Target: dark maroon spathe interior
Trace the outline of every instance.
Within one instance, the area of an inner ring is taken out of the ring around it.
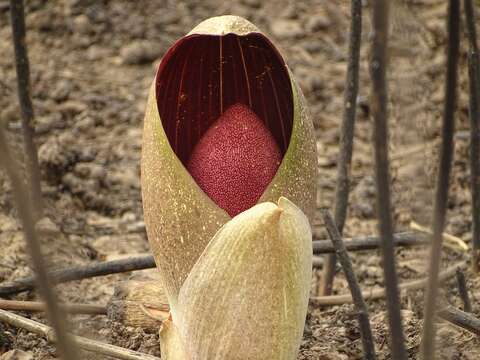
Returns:
[[[280,54],[266,37],[259,33],[251,33],[241,36],[230,34],[221,36],[196,34],[184,37],[178,41],[170,48],[160,64],[156,79],[156,91],[158,108],[165,132],[173,149],[184,165],[187,163],[193,148],[208,128],[230,106],[236,103],[242,103],[249,106],[265,124],[273,135],[283,155],[287,150],[292,130],[293,116],[293,101],[291,84],[286,66]]]

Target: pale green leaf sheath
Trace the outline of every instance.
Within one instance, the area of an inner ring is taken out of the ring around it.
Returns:
[[[278,205],[270,202],[260,204],[240,214],[224,225],[214,237],[195,265],[180,291],[178,306],[172,309],[173,322],[178,330],[175,348],[180,342],[184,348],[178,356],[169,356],[168,360],[217,360],[266,360],[295,360],[302,336],[307,309],[311,276],[312,248],[312,236],[308,220],[301,210],[285,198],[280,198]],[[172,327],[162,329],[162,340],[173,335],[168,333]],[[173,342],[165,341],[162,345],[162,353],[174,353],[165,348]]]

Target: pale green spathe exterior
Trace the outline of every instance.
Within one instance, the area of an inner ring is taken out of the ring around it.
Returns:
[[[285,198],[280,198],[277,204],[269,202],[259,204],[235,217],[223,226],[213,238],[195,265],[181,289],[177,305],[172,311],[173,323],[168,323],[161,331],[162,355],[169,354],[168,360],[201,360],[205,359],[254,360],[274,359],[279,360],[292,360],[296,359],[302,336],[307,311],[312,269],[312,251],[311,232],[308,220],[301,210]]]

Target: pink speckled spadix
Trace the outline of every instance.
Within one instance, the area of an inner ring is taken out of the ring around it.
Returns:
[[[197,183],[208,196],[219,206],[228,212],[231,217],[255,205],[273,178],[281,161],[281,152],[272,135],[264,124],[248,106],[238,103],[227,109],[217,121],[213,123],[194,148],[187,166],[188,170]]]

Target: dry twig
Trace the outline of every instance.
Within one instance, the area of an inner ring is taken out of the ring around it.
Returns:
[[[374,236],[366,236],[364,237],[358,237],[350,239],[345,239],[344,242],[347,251],[360,251],[378,249],[381,245],[381,238]],[[429,238],[422,234],[410,232],[402,232],[393,235],[394,246],[398,247],[407,246],[416,246],[430,244]],[[334,252],[335,250],[329,240],[317,240],[313,242],[313,253],[316,255],[324,254]]]
[[[0,299],[0,309],[7,310],[25,311],[32,312],[44,312],[46,309],[46,304],[42,302],[9,300]],[[66,303],[64,304],[59,304],[62,309],[66,312],[72,314],[79,314],[102,315],[107,315],[107,310],[106,306],[85,304]]]
[[[443,232],[442,234],[443,240],[442,245],[456,251],[466,252],[469,249],[467,244],[460,238],[450,234]],[[432,235],[432,230],[419,224],[414,221],[410,221],[410,229],[427,234]]]
[[[352,298],[357,312],[360,331],[361,335],[364,354],[364,358],[368,360],[376,359],[374,343],[369,318],[368,309],[362,295],[362,293],[356,277],[349,257],[339,231],[335,224],[334,220],[328,210],[322,210],[322,216],[328,233],[332,243],[336,250],[336,253],[342,266],[350,288]]]
[[[388,123],[387,104],[388,100],[386,75],[389,25],[389,1],[377,1],[373,2],[373,30],[370,67],[372,83],[371,108],[374,121],[374,144],[377,197],[377,210],[379,226],[379,233],[382,239],[382,248],[384,276],[386,289],[388,316],[393,359],[400,360],[407,359],[400,307],[397,275],[396,270],[393,237],[393,227],[391,214],[390,179],[388,153]]]
[[[457,269],[456,273],[456,277],[458,286],[459,294],[464,306],[464,311],[467,312],[471,312],[472,308],[468,291],[466,283],[465,276],[461,269]]]
[[[136,257],[90,264],[83,266],[74,267],[56,270],[49,272],[53,282],[57,284],[60,283],[87,278],[131,271],[147,269],[156,267],[152,254]],[[349,239],[344,241],[345,246],[348,251],[357,251],[377,249],[380,245],[380,238],[373,236],[368,236]],[[0,296],[6,296],[34,289],[35,285],[35,279],[31,276],[6,284],[0,285]],[[422,234],[406,232],[394,234],[394,246],[415,246],[429,244],[429,239]],[[313,252],[315,255],[328,254],[335,251],[330,240],[315,240],[313,243]],[[314,262],[314,267],[320,267],[324,264],[316,258]]]
[[[349,49],[349,56],[345,91],[344,96],[344,109],[343,118],[340,135],[340,150],[337,167],[337,177],[335,199],[335,223],[342,234],[347,215],[349,192],[349,178],[353,148],[354,127],[356,114],[356,106],[358,91],[359,66],[362,26],[362,0],[351,0],[351,15]],[[330,295],[332,290],[333,281],[335,274],[336,256],[332,252],[327,258],[322,278],[321,291],[321,295]]]
[[[424,360],[435,359],[435,320],[438,291],[438,278],[442,249],[443,231],[446,217],[449,183],[454,147],[453,137],[455,125],[454,116],[456,105],[457,70],[460,36],[459,38],[460,5],[458,0],[450,0],[448,11],[448,36],[447,67],[444,109],[443,117],[442,142],[439,160],[438,173],[433,218],[432,245],[430,257],[429,278],[427,286],[424,315],[424,322],[421,352]]]
[[[437,314],[441,317],[441,318],[450,322],[453,324],[458,326],[480,337],[480,319],[476,317],[469,313],[459,310],[450,305],[440,310]]]
[[[55,284],[62,283],[70,281],[111,274],[151,268],[155,268],[154,256],[148,255],[146,256],[142,256],[117,260],[91,264],[84,266],[79,266],[56,270],[50,272],[50,277]],[[0,286],[0,296],[10,295],[24,291],[33,289],[35,285],[35,279],[32,277],[27,277],[11,283]]]
[[[70,335],[80,347],[85,350],[120,359],[127,360],[160,360],[160,358],[150,355],[137,352],[132,350],[126,349],[78,336]],[[56,343],[57,341],[51,327],[9,312],[0,309],[0,321],[10,324],[10,325],[25,329],[38,335],[45,337],[49,342]]]
[[[40,172],[37,151],[34,139],[33,119],[34,115],[30,92],[30,72],[26,41],[26,33],[23,0],[10,0],[11,21],[16,64],[18,95],[22,118],[22,127],[29,180],[30,198],[33,204],[35,212],[35,216],[39,216],[42,211],[42,198],[40,180]]]
[[[312,297],[309,299],[317,305],[324,306],[330,306],[347,304],[353,302],[352,298],[350,294],[343,294],[341,295],[324,296]],[[399,289],[403,294],[413,290],[424,289],[427,282],[427,278],[421,278],[423,279],[413,280],[399,284]],[[367,290],[363,291],[362,295],[365,300],[376,300],[385,298],[386,294],[386,288],[380,288],[382,289]],[[466,262],[461,262],[443,271],[439,275],[439,281],[444,281],[454,276],[458,268],[466,268]]]
[[[469,107],[470,127],[470,157],[471,179],[472,207],[472,230],[473,236],[472,241],[473,245],[472,252],[472,261],[474,272],[480,272],[480,161],[479,157],[480,151],[480,63],[476,32],[475,8],[471,0],[465,0],[464,3],[467,32],[470,46],[468,60],[468,65],[470,101]]]

